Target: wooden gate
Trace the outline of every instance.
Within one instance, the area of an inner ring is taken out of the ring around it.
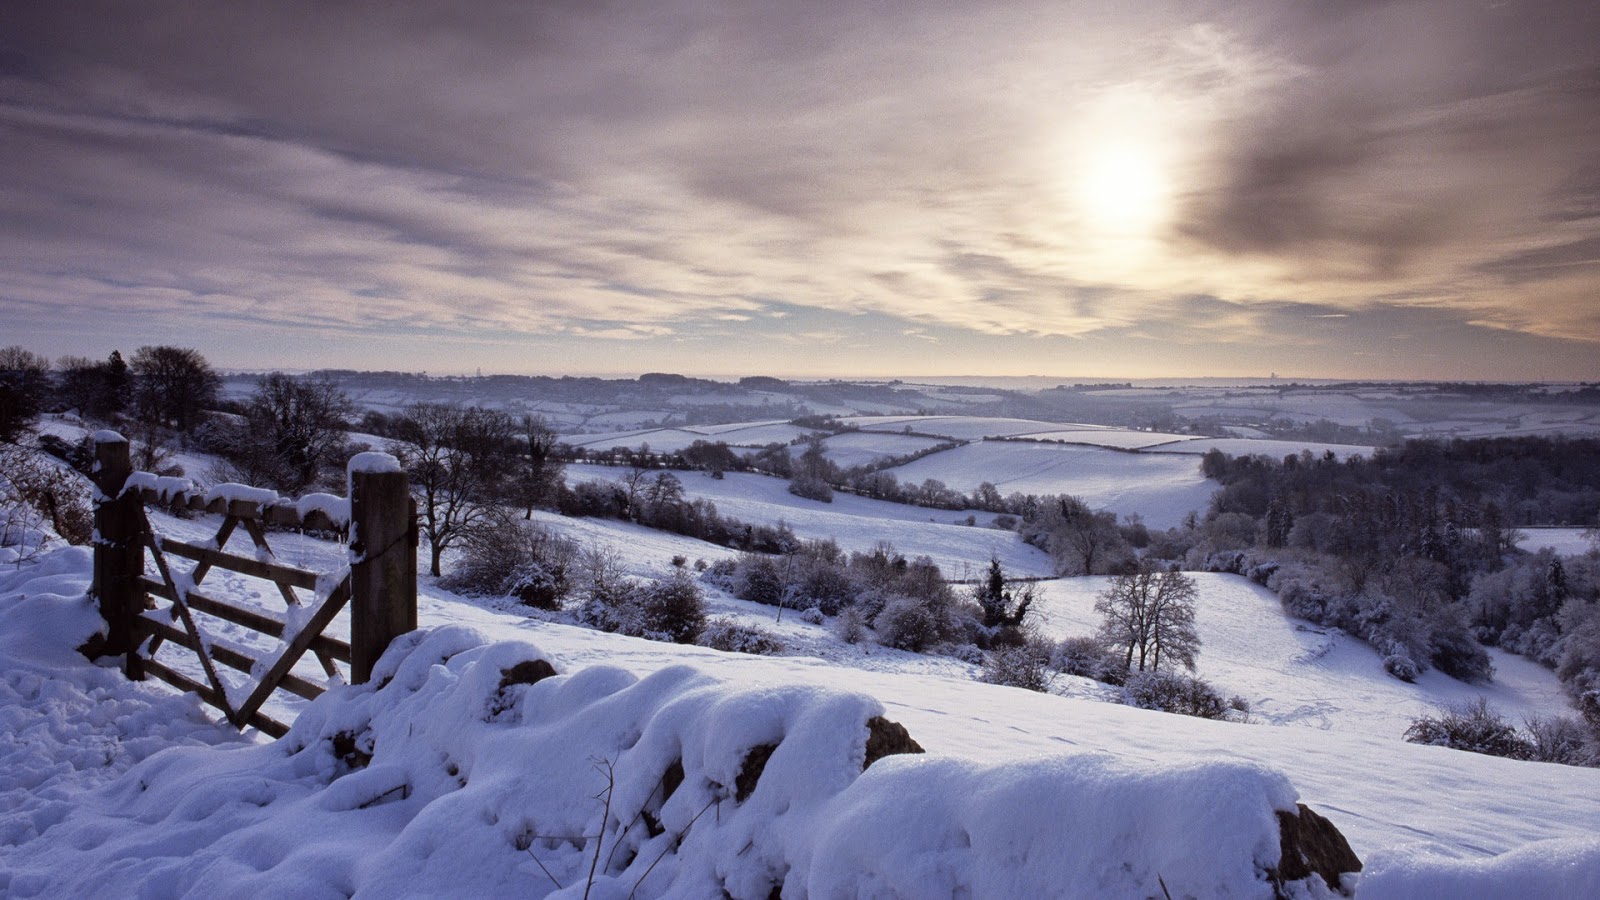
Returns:
[[[277,501],[273,494],[235,485],[201,494],[182,481],[132,471],[127,440],[113,431],[96,433],[94,593],[109,627],[106,638],[90,651],[93,656],[123,656],[126,676],[139,680],[152,674],[177,688],[195,692],[239,729],[252,725],[277,738],[288,726],[261,713],[262,704],[278,689],[310,700],[327,688],[291,671],[308,650],[315,656],[330,684],[343,680],[336,661],[349,663],[351,683],[368,681],[375,662],[393,638],[416,627],[416,512],[405,474],[387,454],[361,454],[350,461],[348,501],[311,497],[296,503]],[[264,526],[268,524],[345,532],[349,539],[349,566],[329,574],[282,566],[273,557]],[[286,607],[283,619],[228,603],[200,591],[205,576],[214,567],[273,582]],[[223,516],[213,540],[199,545],[162,536],[150,528],[146,503]],[[275,657],[259,659],[211,640],[196,612],[279,639],[282,643]],[[158,648],[167,642],[193,651],[206,679],[199,682],[153,658]],[[221,665],[244,673],[256,681],[243,696],[231,691],[217,668]],[[346,604],[351,605],[351,634],[348,642],[323,634]],[[229,540],[242,527],[254,548],[253,557],[225,552]],[[173,556],[195,564],[186,571],[174,566]],[[145,573],[147,551],[159,577]],[[150,597],[168,600],[168,608],[158,610]],[[313,592],[307,604],[296,590]]]

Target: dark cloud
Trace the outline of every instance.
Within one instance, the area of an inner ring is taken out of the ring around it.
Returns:
[[[1215,182],[1194,189],[1176,230],[1194,243],[1241,255],[1277,255],[1315,265],[1332,257],[1386,277],[1413,263],[1425,264],[1430,252],[1459,241],[1492,242],[1526,240],[1525,225],[1584,206],[1564,188],[1600,160],[1600,92],[1594,89],[1600,62],[1600,6],[1571,2],[1508,4],[1354,2],[1293,4],[1268,41],[1302,68],[1285,86],[1226,123],[1224,146],[1212,170]]]

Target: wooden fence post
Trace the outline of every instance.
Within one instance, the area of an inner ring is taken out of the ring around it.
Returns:
[[[354,455],[348,465],[350,507],[351,599],[351,683],[363,683],[369,680],[375,663],[394,638],[417,628],[417,533],[415,504],[410,494],[408,478],[396,459],[389,454],[371,452]]]
[[[141,497],[136,493],[121,494],[132,469],[129,442],[117,432],[101,431],[94,434],[95,456],[93,479],[98,491],[94,504],[95,532],[92,591],[109,629],[105,640],[87,649],[93,657],[124,655],[125,674],[129,679],[143,680],[143,662],[137,651],[142,638],[136,622],[143,608],[143,594],[136,582],[143,573],[144,552],[140,532]]]

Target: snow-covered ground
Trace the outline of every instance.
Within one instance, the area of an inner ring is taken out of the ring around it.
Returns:
[[[1196,438],[1194,439],[1148,447],[1145,452],[1167,454],[1202,455],[1214,448],[1232,456],[1244,456],[1263,455],[1280,459],[1288,455],[1297,455],[1308,450],[1318,458],[1329,452],[1342,461],[1356,454],[1369,458],[1375,453],[1375,447],[1302,441],[1262,440],[1239,438]]]
[[[729,473],[721,480],[700,472],[673,472],[682,482],[686,496],[711,500],[721,515],[753,524],[786,524],[804,539],[834,539],[845,551],[869,551],[885,540],[907,557],[928,556],[951,578],[979,574],[992,556],[998,558],[1010,573],[1032,575],[1054,574],[1047,554],[1023,542],[1016,533],[990,527],[995,515],[978,511],[951,511],[904,505],[837,492],[830,504],[790,495],[786,480],[750,473]],[[621,480],[626,470],[614,467],[571,464],[565,472],[569,483],[593,480]],[[964,524],[970,515],[976,525]]]
[[[1299,726],[1377,737],[1399,738],[1413,719],[1483,696],[1513,723],[1566,708],[1566,701],[1554,674],[1534,662],[1490,648],[1496,671],[1493,684],[1468,685],[1432,670],[1422,675],[1413,685],[1382,675],[1382,657],[1366,644],[1338,631],[1285,616],[1275,594],[1241,576],[1210,573],[1191,573],[1198,585],[1197,624],[1202,643],[1197,674],[1227,696],[1241,696],[1249,702],[1252,718],[1273,725]],[[1041,631],[1055,638],[1094,634],[1101,619],[1092,607],[1110,580],[1100,576],[1040,582],[1038,624]]]
[[[1125,452],[1079,445],[1038,443],[1023,441],[984,441],[939,452],[891,470],[903,484],[935,479],[958,491],[969,492],[985,481],[994,484],[1002,494],[1069,494],[1080,497],[1093,508],[1110,510],[1122,515],[1138,513],[1150,527],[1165,528],[1178,525],[1189,511],[1204,512],[1217,483],[1201,476],[1197,461],[1191,456]]]
[[[955,662],[909,674],[896,668],[904,653],[842,665],[811,657],[751,657],[642,641],[518,616],[425,591],[419,614],[432,636],[407,642],[385,658],[386,689],[338,689],[300,710],[302,719],[284,742],[247,748],[203,721],[193,702],[76,661],[70,648],[94,627],[85,550],[68,550],[0,581],[0,711],[9,726],[0,748],[0,890],[10,896],[353,895],[582,895],[595,841],[571,835],[607,834],[597,889],[614,898],[730,888],[740,896],[763,896],[775,877],[791,896],[925,895],[1036,896],[1077,892],[1144,896],[1158,891],[1157,878],[1180,896],[1269,896],[1257,868],[1276,854],[1270,812],[1299,800],[1330,817],[1368,865],[1358,896],[1505,896],[1588,896],[1600,882],[1600,771],[1489,758],[1362,733],[1337,716],[1320,728],[1208,722],[1099,702],[978,684]],[[1220,579],[1205,585],[1202,661],[1251,644],[1225,623],[1274,618]],[[929,755],[883,760],[858,779],[861,723],[879,712],[903,724]],[[780,744],[747,802],[735,802],[731,788],[747,750],[766,741]],[[340,731],[371,735],[372,764],[343,776],[329,740]],[[571,675],[508,690],[501,675],[516,661],[545,656]],[[643,804],[680,839],[664,842],[623,826]],[[1254,652],[1264,666],[1305,643],[1272,630]],[[674,802],[650,801],[674,757],[688,774]],[[1350,690],[1327,699],[1373,715],[1391,698]],[[1365,682],[1384,677],[1334,655],[1327,677]],[[1295,676],[1293,667],[1272,686],[1323,694],[1328,684]],[[604,817],[599,758],[615,772],[612,818]],[[1071,618],[1072,602],[1051,603],[1057,625]],[[1216,677],[1242,677],[1247,670],[1218,665]]]
[[[1585,553],[1597,546],[1596,539],[1589,537],[1589,530],[1582,528],[1567,528],[1550,527],[1546,528],[1518,528],[1517,533],[1521,536],[1516,546],[1531,553],[1543,549],[1550,549],[1561,555],[1576,555]]]
[[[1210,722],[1104,703],[1112,688],[1060,675],[1048,695],[978,683],[968,662],[837,641],[825,626],[709,590],[710,612],[776,632],[787,655],[759,658],[604,634],[549,616],[531,618],[509,601],[465,600],[424,580],[418,619],[429,633],[386,659],[391,688],[336,688],[314,704],[281,694],[266,712],[299,723],[284,742],[234,736],[192,698],[85,663],[72,650],[95,628],[88,551],[69,547],[0,575],[0,896],[582,896],[596,834],[607,834],[596,896],[764,895],[777,878],[788,896],[1159,896],[1267,896],[1258,869],[1277,853],[1270,812],[1299,800],[1332,819],[1367,864],[1358,896],[1600,896],[1600,771],[1513,761],[1402,742],[1411,718],[1482,694],[1510,720],[1569,711],[1551,672],[1495,651],[1496,682],[1477,688],[1430,671],[1411,686],[1387,677],[1376,654],[1357,640],[1287,618],[1273,596],[1239,577],[1198,573],[1199,675],[1251,702],[1251,723]],[[928,554],[952,577],[975,573],[995,554],[1012,574],[1047,574],[1049,560],[1008,532],[959,524],[967,516],[837,494],[832,505],[792,497],[780,479],[676,473],[691,494],[713,500],[724,514],[865,550],[886,539],[907,555]],[[664,575],[673,556],[712,560],[732,551],[612,520],[573,520],[541,512],[540,523],[581,543],[614,547],[637,576]],[[1098,624],[1092,608],[1104,578],[1042,581],[1038,626],[1048,636],[1088,634]],[[860,776],[861,722],[879,712],[905,725],[929,755],[883,760]],[[1180,462],[1208,495],[1192,460],[1056,445],[985,442],[934,455],[921,463],[976,449],[1041,447],[1080,461],[1075,477],[1116,481],[1089,461]],[[281,617],[284,603],[270,584],[214,569],[200,590]],[[328,571],[346,563],[346,547],[295,534],[269,534],[279,562]],[[674,755],[688,776],[676,801],[654,805],[665,836],[615,822],[646,805]],[[782,740],[748,803],[722,796],[750,747]],[[372,726],[373,764],[348,775],[331,753],[331,736]],[[512,662],[543,656],[569,675],[526,688],[499,684]],[[157,531],[189,540],[209,539],[218,521],[151,514]],[[209,619],[210,640],[265,654],[278,642]],[[619,816],[603,820],[595,757],[615,765]],[[161,659],[197,678],[199,665],[169,644]],[[569,478],[618,477],[622,469],[572,466]],[[322,681],[317,664],[303,660],[296,674]]]

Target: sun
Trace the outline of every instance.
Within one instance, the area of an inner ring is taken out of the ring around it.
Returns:
[[[1162,224],[1169,212],[1171,192],[1165,161],[1149,142],[1121,139],[1101,140],[1082,152],[1075,178],[1075,196],[1086,229],[1114,237],[1136,237],[1148,235]]]
[[[1136,244],[1152,240],[1171,216],[1175,188],[1172,175],[1175,151],[1171,123],[1161,113],[1160,105],[1147,96],[1119,92],[1105,95],[1081,111],[1071,130],[1066,177],[1067,198],[1083,238],[1092,243]]]

